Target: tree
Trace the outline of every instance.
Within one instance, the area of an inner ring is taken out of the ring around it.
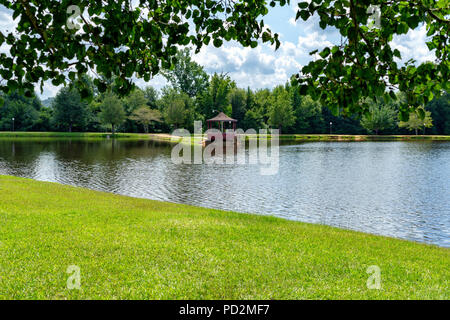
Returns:
[[[344,116],[340,115],[334,116],[329,108],[323,107],[322,110],[323,126],[320,133],[330,133],[330,128],[332,133],[337,134],[364,134],[368,131],[361,126],[361,118],[356,115]],[[330,126],[330,121],[332,124],[331,129]]]
[[[4,102],[2,106],[0,103],[0,130],[12,130],[14,121],[14,130],[19,131],[24,131],[32,129],[34,124],[39,119],[39,112],[42,107],[39,98],[27,98],[16,91],[4,96]]]
[[[269,122],[268,121],[268,116],[270,109],[270,99],[269,99],[272,93],[271,93],[269,89],[260,89],[262,90],[258,90],[255,92],[253,101],[255,108],[259,110],[259,112],[263,117],[265,123]]]
[[[182,92],[177,91],[175,88],[170,87],[166,87],[162,89],[162,97],[158,102],[159,110],[161,110],[164,119],[166,123],[177,128],[181,125],[185,123],[189,112],[193,112],[191,100],[187,94]]]
[[[147,101],[147,105],[151,108],[156,108],[159,95],[157,90],[153,87],[151,86],[147,86],[144,90],[144,94],[145,98]]]
[[[124,108],[127,114],[129,115],[135,110],[143,106],[147,105],[148,101],[146,97],[144,92],[140,89],[136,88],[126,97],[124,99]]]
[[[291,126],[295,123],[295,117],[294,112],[292,108],[292,103],[290,95],[288,91],[284,87],[280,86],[275,88],[269,98],[269,123],[271,126],[279,129],[281,134],[282,127],[287,128]]]
[[[178,51],[174,58],[175,63],[172,69],[163,70],[163,75],[172,85],[176,89],[187,94],[189,97],[193,98],[206,89],[208,85],[209,77],[200,65],[191,59],[189,47],[182,50],[178,50]]]
[[[162,117],[161,113],[157,110],[144,106],[142,106],[134,111],[129,118],[132,120],[137,122],[143,125],[145,133],[149,133],[149,126],[153,121],[160,122]]]
[[[450,135],[450,94],[448,93],[443,96],[435,99],[430,102],[425,108],[430,111],[434,122],[433,130],[433,134]]]
[[[101,105],[101,111],[99,117],[102,123],[106,125],[111,125],[113,136],[115,133],[115,128],[120,125],[125,121],[126,117],[121,100],[113,93],[107,93]]]
[[[370,108],[369,114],[364,115],[361,121],[361,125],[369,132],[374,132],[377,136],[380,132],[380,131],[394,127],[396,119],[396,112],[394,108],[389,104],[385,103],[380,99],[376,101],[370,101]]]
[[[217,112],[226,112],[225,108],[226,109],[229,105],[229,100],[228,96],[231,90],[236,87],[235,81],[234,83],[229,76],[225,74],[219,74],[215,73],[211,78],[209,85],[206,91],[201,94],[199,98],[199,103],[201,111],[205,116],[206,118],[210,118],[217,114]]]
[[[177,51],[177,45],[182,46],[193,45],[197,53],[202,46],[211,43],[217,47],[221,46],[224,40],[235,40],[245,46],[256,47],[259,39],[279,46],[278,34],[272,34],[260,18],[268,12],[265,0],[254,0],[250,6],[248,2],[211,1],[185,0],[149,1],[141,0],[138,6],[129,0],[103,1],[80,0],[75,2],[78,7],[74,6],[68,1],[58,1],[26,0],[18,2],[11,0],[0,0],[0,4],[13,11],[13,17],[17,22],[17,28],[8,34],[0,33],[0,47],[6,42],[9,46],[9,55],[1,54],[0,59],[0,75],[6,82],[0,84],[0,89],[7,91],[19,88],[25,89],[27,94],[31,95],[36,84],[50,79],[55,86],[63,84],[67,78],[74,80],[89,70],[95,70],[109,78],[115,77],[114,91],[124,96],[131,91],[133,77],[143,78],[146,82],[159,73],[161,67],[165,69],[170,68]],[[94,81],[100,92],[106,92],[107,85],[101,78]],[[285,4],[285,0],[276,1]],[[77,32],[82,26],[83,32]],[[78,22],[80,17],[83,23]]]
[[[185,100],[179,97],[175,97],[175,98],[171,100],[167,106],[164,111],[164,118],[167,123],[174,126],[176,130],[177,127],[185,121],[186,113]]]
[[[408,121],[400,121],[399,126],[399,127],[403,127],[409,130],[409,131],[413,131],[414,130],[416,135],[418,135],[418,130],[422,127],[425,131],[425,128],[429,128],[433,126],[432,122],[431,113],[430,111],[427,111],[422,108],[417,110],[417,113],[411,113]],[[423,120],[419,113],[420,113],[424,114]]]
[[[244,118],[243,125],[245,130],[250,129],[258,130],[264,128],[265,128],[264,118],[260,111],[260,110],[256,109],[251,109],[247,111]]]
[[[34,121],[33,126],[30,130],[37,131],[51,131],[53,128],[52,123],[52,119],[53,111],[51,108],[43,107],[39,110],[39,114],[38,118]]]
[[[61,127],[66,128],[70,133],[75,128],[79,130],[83,130],[86,124],[87,114],[87,103],[84,101],[82,101],[80,93],[74,88],[64,87],[58,93],[53,101],[53,106],[54,112],[53,117],[53,121],[57,127]]]
[[[322,131],[324,124],[322,116],[322,107],[320,103],[314,100],[308,96],[301,96],[296,86],[287,86],[287,90],[289,90],[291,97],[292,105],[296,119],[294,127],[296,133],[319,133]]]
[[[231,117],[239,121],[240,123],[244,119],[246,111],[246,103],[247,103],[246,99],[248,98],[245,90],[238,88],[233,88],[229,94],[229,99],[232,111],[231,113]]]
[[[406,93],[407,100],[399,106],[401,120],[408,120],[408,114],[426,103],[434,97],[450,89],[450,36],[448,38],[450,6],[446,0],[432,1],[415,0],[403,1],[377,0],[373,1],[340,0],[332,1],[314,0],[300,2],[296,18],[307,20],[318,16],[321,29],[329,27],[336,28],[341,34],[341,43],[311,52],[312,56],[318,54],[316,60],[303,67],[296,81],[301,85],[300,90],[303,95],[309,94],[314,99],[331,108],[335,115],[363,114],[370,109],[370,105],[361,102],[365,97],[374,99],[385,94],[386,101],[391,97],[395,100],[395,91],[399,90]],[[435,50],[437,61],[418,64],[414,61],[408,61],[403,66],[396,63],[402,58],[399,49],[394,49],[391,42],[394,35],[404,34],[422,25],[427,28],[427,46],[430,51]],[[379,17],[376,26],[372,28],[370,21],[375,17],[374,10]],[[378,5],[377,9],[372,5]]]

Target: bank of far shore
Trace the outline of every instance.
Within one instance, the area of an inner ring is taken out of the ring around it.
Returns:
[[[179,138],[167,133],[152,133],[148,134],[140,133],[117,133],[113,136],[111,133],[97,132],[8,132],[0,132],[0,138],[68,138],[91,139],[108,139],[112,138],[119,139],[144,140],[150,140],[162,142],[178,142]],[[450,135],[357,135],[335,134],[280,134],[279,139],[286,142],[308,142],[321,141],[326,142],[341,141],[345,142],[356,141],[450,141]],[[192,135],[192,139],[191,143],[196,144],[200,144],[204,141],[205,137],[201,135]],[[272,138],[270,135],[258,135],[249,135],[245,137],[248,139],[258,139],[262,137]]]
[[[324,226],[290,221],[272,217],[237,213],[122,196],[57,184],[0,175],[0,299],[450,299],[449,281],[450,249]]]

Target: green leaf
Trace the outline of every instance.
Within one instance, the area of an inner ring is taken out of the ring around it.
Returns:
[[[424,109],[420,108],[416,110],[418,111],[417,112],[420,119],[423,120],[425,119],[425,113]]]
[[[309,3],[307,2],[300,2],[299,4],[298,2],[298,7],[302,9],[306,9],[309,5]]]
[[[327,57],[328,57],[331,51],[330,48],[326,47],[321,53],[320,51],[320,56],[325,59]]]
[[[216,37],[213,41],[213,45],[217,48],[221,47],[223,43],[223,41],[221,39],[217,38]]]

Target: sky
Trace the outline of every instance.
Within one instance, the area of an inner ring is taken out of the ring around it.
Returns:
[[[268,44],[260,44],[256,49],[247,48],[234,41],[224,43],[223,47],[215,48],[212,44],[203,48],[197,55],[193,55],[193,59],[204,67],[205,71],[210,74],[223,72],[228,74],[239,86],[245,88],[249,86],[253,89],[270,88],[286,83],[291,76],[299,72],[301,68],[314,58],[310,56],[309,52],[339,43],[340,36],[336,29],[328,28],[324,30],[319,27],[319,21],[317,15],[306,22],[300,19],[295,22],[295,17],[298,0],[293,0],[289,6],[270,8],[269,13],[263,19],[272,31],[280,35],[281,46],[278,50]],[[425,26],[421,26],[414,30],[410,30],[408,34],[394,37],[392,46],[401,52],[403,62],[414,58],[418,63],[434,60],[434,54],[429,51],[425,43],[426,37],[426,31]],[[12,12],[0,5],[0,31],[12,30],[18,22],[12,19]],[[159,89],[168,84],[162,76],[157,76],[148,82],[138,79],[135,83],[140,87],[152,86]],[[55,96],[59,88],[47,82],[42,93],[36,88],[37,94],[43,99]],[[4,45],[0,47],[0,52],[9,52],[7,47]]]

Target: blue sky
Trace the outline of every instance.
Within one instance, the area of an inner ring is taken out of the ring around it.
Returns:
[[[273,47],[266,44],[260,44],[256,49],[246,48],[235,42],[227,42],[220,48],[216,48],[211,45],[203,48],[199,54],[193,56],[193,59],[203,66],[208,73],[221,72],[228,73],[236,82],[239,87],[266,88],[272,88],[277,85],[283,84],[289,79],[291,75],[296,73],[314,57],[309,56],[309,52],[340,42],[340,36],[335,29],[322,30],[318,24],[318,18],[314,17],[306,22],[300,20],[294,21],[298,0],[294,0],[289,6],[270,8],[269,13],[263,20],[272,30],[280,35],[281,45],[276,52]],[[405,35],[393,39],[392,46],[400,50],[404,61],[413,58],[420,62],[434,60],[434,54],[429,52],[425,44],[426,34],[425,26],[421,26]],[[13,29],[16,23],[12,19],[12,14],[0,4],[0,30],[4,31]],[[137,79],[136,84],[141,87],[151,85],[158,89],[167,84],[163,77],[157,76],[148,83]],[[43,94],[37,89],[38,94],[44,99],[55,95],[59,89],[49,83],[45,84]],[[0,52],[8,52],[8,48],[4,45],[0,48]]]

